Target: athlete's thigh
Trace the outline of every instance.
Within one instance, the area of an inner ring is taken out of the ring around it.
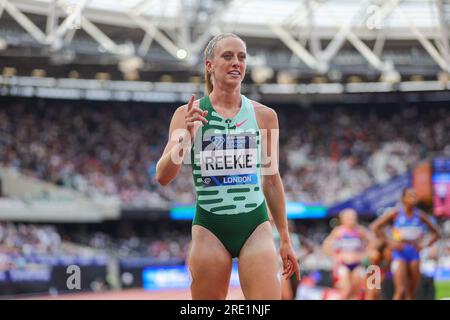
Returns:
[[[338,272],[339,276],[339,281],[337,287],[338,288],[340,289],[341,295],[343,299],[349,299],[352,295],[353,290],[352,275],[352,271],[349,270],[346,266],[342,265],[339,268]]]
[[[228,289],[232,266],[232,257],[217,237],[210,230],[198,225],[192,226],[192,242],[188,258],[188,264],[192,280],[191,287],[192,297],[195,299],[225,299]]]
[[[281,299],[281,294],[280,283],[277,276],[278,270],[278,260],[272,236],[272,232],[270,223],[266,221],[258,226],[246,242],[241,250],[238,261],[239,275],[242,290],[246,299]]]
[[[394,286],[397,288],[406,288],[407,286],[408,267],[406,261],[399,259],[394,261],[393,262],[394,266],[393,271],[393,278]]]
[[[419,260],[415,260],[409,263],[409,271],[411,283],[411,287],[410,288],[412,292],[413,294],[417,288],[420,281],[420,275],[421,277],[420,268],[420,264]]]
[[[348,290],[351,286],[351,271],[344,265],[340,265],[336,266],[336,271],[338,276],[338,280],[335,286],[341,289],[345,289]]]
[[[353,270],[351,272],[351,280],[353,287],[360,287],[364,284],[365,278],[365,274],[364,270],[362,266],[358,266]]]

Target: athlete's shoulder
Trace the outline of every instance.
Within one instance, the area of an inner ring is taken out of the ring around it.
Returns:
[[[256,112],[269,116],[276,116],[276,112],[274,109],[263,104],[254,100],[249,99],[253,106],[255,111]]]
[[[331,233],[332,235],[337,237],[342,235],[345,231],[345,227],[343,225],[339,225],[339,226],[334,227]]]
[[[386,211],[382,216],[382,217],[386,217],[390,219],[397,219],[401,212],[401,207],[397,206],[394,207]]]
[[[426,220],[430,220],[429,217],[429,215],[424,211],[418,208],[417,207],[415,212],[416,216],[424,222]]]
[[[253,106],[256,116],[264,122],[262,123],[268,124],[264,127],[269,127],[278,126],[278,118],[277,114],[275,110],[267,106],[256,101],[248,99],[251,101],[251,102]]]
[[[361,225],[357,225],[356,228],[356,229],[360,236],[361,235],[366,235],[369,231],[365,226]]]

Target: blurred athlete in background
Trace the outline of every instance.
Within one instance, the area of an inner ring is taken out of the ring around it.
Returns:
[[[365,292],[364,299],[367,300],[378,300],[382,299],[382,289],[384,282],[386,278],[390,273],[391,257],[391,250],[387,242],[378,241],[376,248],[370,249],[368,256],[363,260],[362,264],[366,270],[366,273],[364,279],[364,288]],[[380,278],[375,280],[373,276],[376,275],[373,273],[379,271]],[[370,268],[374,266],[380,268],[375,271]],[[374,280],[380,282],[378,283],[374,283]]]
[[[374,245],[375,239],[366,228],[358,224],[357,214],[355,210],[350,208],[342,211],[339,215],[340,225],[334,228],[330,234],[323,242],[323,249],[326,254],[333,258],[335,265],[335,272],[338,279],[337,286],[341,291],[343,299],[355,299],[362,287],[362,276],[365,271],[362,265],[363,260],[368,254],[370,247]]]
[[[420,252],[422,248],[430,246],[438,240],[439,236],[439,232],[435,225],[430,221],[426,214],[416,207],[418,202],[415,190],[410,187],[402,191],[401,203],[394,209],[381,216],[371,224],[371,228],[382,241],[387,242],[392,249],[392,268],[394,284],[394,300],[409,299],[415,299],[420,277]],[[428,228],[432,235],[428,243],[423,243],[423,236]],[[389,239],[383,229],[388,225],[392,225],[392,237]]]

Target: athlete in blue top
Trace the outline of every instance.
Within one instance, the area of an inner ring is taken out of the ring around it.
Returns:
[[[395,289],[394,296],[394,300],[407,299],[415,299],[416,293],[420,278],[420,249],[431,245],[438,240],[439,236],[438,228],[429,220],[426,214],[416,207],[418,201],[415,189],[409,188],[402,191],[402,200],[399,206],[377,219],[371,224],[371,228],[379,238],[389,243],[392,249],[392,257],[393,263],[392,267],[394,284]],[[423,243],[423,237],[428,228],[432,232],[432,237],[428,243]],[[393,225],[391,237],[387,237],[382,229],[389,224]]]

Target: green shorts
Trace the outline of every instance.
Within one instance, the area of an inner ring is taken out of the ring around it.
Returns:
[[[269,220],[265,201],[263,201],[260,206],[249,212],[245,213],[240,213],[228,215],[222,215],[209,212],[197,205],[195,216],[193,220],[193,225],[200,225],[212,232],[222,243],[233,258],[238,257],[240,252],[246,241],[257,227],[264,222]]]

